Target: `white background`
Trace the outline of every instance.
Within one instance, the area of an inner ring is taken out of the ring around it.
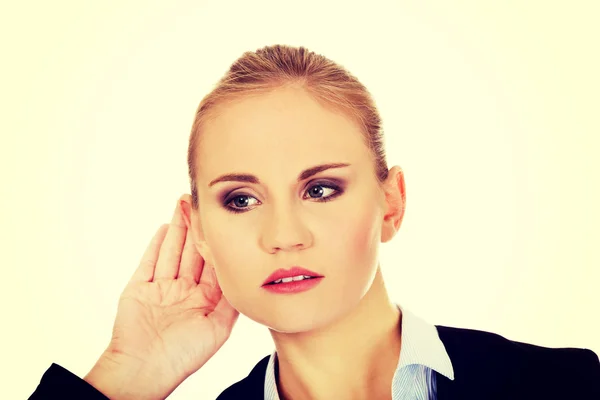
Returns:
[[[186,160],[187,142],[195,108],[232,62],[244,52],[272,44],[303,45],[347,67],[372,91],[383,118],[390,166],[399,164],[405,171],[408,207],[400,232],[392,242],[382,246],[381,264],[392,298],[431,323],[493,331],[511,339],[552,347],[585,347],[600,353],[599,294],[600,200],[599,37],[597,2],[528,2],[236,1],[92,1],[16,2],[2,6],[0,26],[2,64],[0,78],[1,225],[2,383],[3,398],[28,398],[51,363],[55,361],[83,378],[109,342],[118,297],[157,227],[170,220],[177,198],[189,190]],[[246,375],[259,359],[274,350],[267,329],[241,316],[231,337],[219,353],[172,394],[171,399],[213,399],[225,388]]]

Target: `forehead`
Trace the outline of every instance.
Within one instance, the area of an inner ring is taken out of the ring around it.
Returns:
[[[218,174],[234,171],[259,173],[276,169],[281,172],[288,170],[294,175],[304,168],[328,162],[348,162],[354,164],[368,163],[369,153],[359,126],[346,116],[323,107],[304,90],[296,87],[279,88],[268,93],[245,98],[218,108],[215,117],[204,124],[198,152],[199,179],[208,179]]]

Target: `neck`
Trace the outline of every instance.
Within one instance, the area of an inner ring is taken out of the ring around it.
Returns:
[[[278,385],[280,396],[285,399],[378,398],[391,398],[391,386],[394,373],[397,366],[401,347],[400,310],[389,299],[379,267],[376,276],[371,287],[355,309],[335,322],[321,329],[299,333],[282,333],[271,330],[277,353]]]

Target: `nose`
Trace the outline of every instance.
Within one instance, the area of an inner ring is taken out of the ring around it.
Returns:
[[[270,254],[274,254],[280,251],[295,251],[307,248],[312,245],[313,238],[311,232],[302,220],[300,215],[297,211],[290,208],[283,209],[278,210],[272,209],[265,217],[263,232],[260,239],[262,248]]]

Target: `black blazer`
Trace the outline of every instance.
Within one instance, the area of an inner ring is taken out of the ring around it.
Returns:
[[[600,400],[600,360],[592,350],[572,348],[548,348],[509,340],[497,334],[475,330],[436,326],[441,340],[444,344],[453,366],[455,379],[452,381],[436,372],[437,388],[437,400],[529,400],[533,399],[556,400]],[[43,376],[39,385],[30,398],[34,400],[45,399],[73,398],[95,400],[106,400],[107,398],[82,379],[56,364],[52,364]],[[248,376],[232,385],[220,394],[216,400],[263,399],[265,375],[269,355],[256,364]]]
[[[571,348],[548,348],[509,340],[497,334],[475,330],[436,326],[439,336],[447,351],[454,370],[454,381],[450,380],[444,376],[436,373],[437,387],[437,400],[530,400],[534,399],[555,400],[600,400],[600,363],[597,355],[592,350]],[[269,355],[256,365],[247,377],[229,387],[216,400],[253,399],[262,400],[264,396],[264,381]]]

